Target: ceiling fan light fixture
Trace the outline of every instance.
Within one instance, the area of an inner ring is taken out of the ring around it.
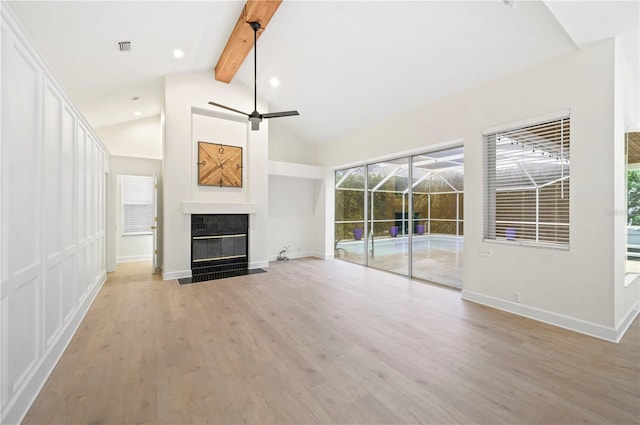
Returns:
[[[260,122],[263,120],[259,118],[249,118],[249,120],[251,123],[251,130],[254,131],[258,131],[259,129]]]

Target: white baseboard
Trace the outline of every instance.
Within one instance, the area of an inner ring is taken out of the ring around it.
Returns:
[[[267,261],[255,261],[253,262],[249,262],[248,267],[248,269],[267,268],[268,268],[269,264],[269,262]]]
[[[77,308],[70,319],[64,327],[63,331],[59,333],[56,340],[50,347],[30,374],[27,384],[22,387],[17,394],[15,394],[10,403],[1,407],[4,414],[0,421],[2,423],[13,424],[17,424],[21,423],[38,395],[39,395],[43,387],[70,343],[96,297],[106,280],[106,273],[102,273],[91,290],[84,298],[82,302]]]
[[[163,270],[162,272],[162,276],[163,280],[173,280],[181,278],[187,278],[192,277],[192,271],[190,270],[174,271],[167,271]]]
[[[622,338],[632,323],[635,319],[640,313],[640,299],[635,304],[627,313],[616,325],[615,329],[617,334],[615,342],[619,342]]]
[[[324,260],[333,259],[335,258],[335,254],[334,252],[326,253],[315,252],[310,255],[316,258],[322,259]]]
[[[295,259],[307,257],[314,256],[313,254],[306,252],[298,252],[296,253],[286,253],[286,256],[290,259]],[[268,258],[268,262],[277,261],[277,255],[271,255]]]
[[[116,260],[117,263],[131,262],[138,261],[151,261],[152,259],[152,255],[150,254],[145,254],[147,255],[126,256],[117,257]]]
[[[462,299],[477,303],[525,317],[584,334],[608,341],[616,343],[620,341],[625,332],[638,314],[638,302],[615,327],[609,327],[556,313],[502,299],[497,298],[466,290],[462,290]]]

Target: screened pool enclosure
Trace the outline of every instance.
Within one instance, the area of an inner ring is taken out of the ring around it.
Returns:
[[[462,146],[443,150],[335,171],[335,254],[337,258],[447,285],[462,287],[463,207],[464,190],[463,185],[464,163]]]

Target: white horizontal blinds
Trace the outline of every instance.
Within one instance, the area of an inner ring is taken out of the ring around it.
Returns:
[[[146,176],[130,176],[126,175],[122,177],[122,219],[123,223],[122,230],[122,234],[141,233],[150,233],[150,228],[153,223],[153,212],[152,208],[153,194],[153,178]]]
[[[484,208],[483,227],[485,239],[496,239],[496,224],[495,220],[496,214],[496,134],[484,135],[485,154],[484,159],[485,180],[484,195]]]
[[[563,118],[532,125],[485,135],[484,140],[486,151],[485,160],[486,174],[485,187],[484,238],[498,240],[514,240],[565,246],[569,246],[570,136],[570,120],[568,116]]]

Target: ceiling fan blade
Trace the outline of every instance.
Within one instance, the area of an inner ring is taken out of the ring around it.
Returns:
[[[235,109],[219,104],[212,102],[208,102],[208,104],[221,108],[234,112],[247,116],[251,116],[248,113]]]
[[[261,114],[262,119],[263,118],[274,118],[279,117],[296,116],[300,115],[298,111],[284,111],[282,112],[277,112]]]

